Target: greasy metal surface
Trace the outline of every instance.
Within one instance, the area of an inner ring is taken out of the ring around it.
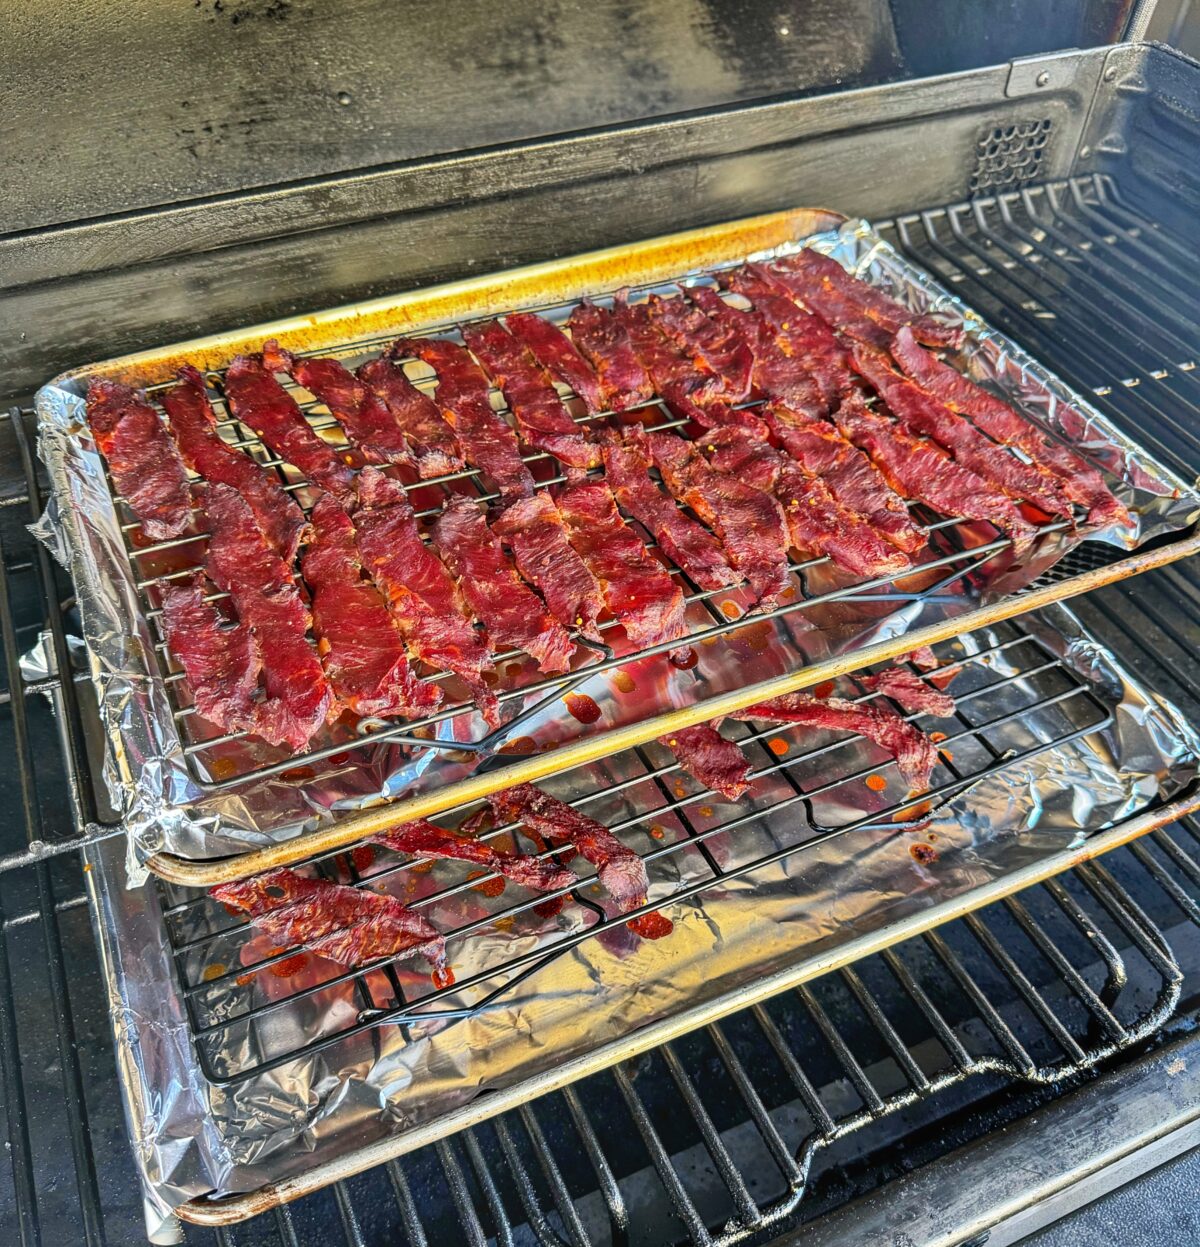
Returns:
[[[187,861],[172,854],[155,854],[146,863],[160,877],[189,886],[209,886],[342,848],[401,821],[429,817],[517,783],[531,782],[648,742],[664,734],[731,713],[759,701],[809,687],[866,666],[892,659],[921,645],[935,643],[1070,597],[1200,552],[1200,536],[1195,536],[1126,558],[1066,581],[1050,584],[955,617],[802,669],[797,672],[708,699],[702,703],[565,745],[548,754],[536,756],[464,779],[454,786],[376,807],[268,849],[210,862]]]

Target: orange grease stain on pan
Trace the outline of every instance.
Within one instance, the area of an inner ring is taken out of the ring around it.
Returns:
[[[658,939],[669,935],[673,929],[673,923],[659,912],[652,912],[631,920],[626,925],[644,939]]]
[[[790,747],[789,742],[780,737],[775,737],[766,742],[770,751],[777,756],[783,756],[788,752]]]
[[[887,788],[887,781],[882,776],[876,775],[869,775],[864,781],[867,787],[873,791],[877,792],[881,792]]]
[[[627,672],[621,671],[616,671],[612,673],[612,681],[617,690],[626,694],[634,692],[637,686],[635,681]]]
[[[680,651],[672,651],[669,655],[669,660],[673,666],[681,670],[690,670],[698,664],[698,655],[695,649],[690,646]]]

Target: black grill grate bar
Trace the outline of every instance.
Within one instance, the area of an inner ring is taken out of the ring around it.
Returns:
[[[930,1082],[907,1048],[875,998],[867,989],[858,973],[851,966],[840,970],[840,976],[850,989],[875,1030],[883,1039],[889,1052],[900,1068],[910,1086],[919,1091],[926,1091]]]
[[[930,1023],[937,1038],[958,1071],[964,1074],[972,1068],[973,1061],[962,1042],[929,997],[922,985],[918,982],[904,962],[893,949],[886,949],[882,954],[883,959],[900,985]]]
[[[1012,984],[1016,986],[1021,996],[1040,1021],[1051,1033],[1068,1059],[1077,1063],[1085,1060],[1086,1055],[1083,1049],[1036,989],[1022,969],[991,930],[975,914],[965,916],[966,924]]]
[[[837,1059],[839,1066],[845,1073],[869,1113],[876,1114],[882,1110],[884,1101],[851,1051],[845,1039],[807,985],[802,985],[795,990]]]

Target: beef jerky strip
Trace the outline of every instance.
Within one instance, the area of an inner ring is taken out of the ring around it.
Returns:
[[[435,710],[442,700],[441,690],[434,684],[419,680],[408,664],[403,637],[382,596],[370,581],[364,578],[353,521],[333,499],[325,495],[312,510],[312,535],[300,563],[312,597],[312,615],[322,664],[338,701],[361,717],[418,716]]]
[[[541,599],[527,587],[489,529],[480,505],[459,495],[447,504],[433,526],[433,540],[445,563],[458,582],[459,588],[476,616],[485,624],[493,646],[510,645],[523,650],[537,659],[541,671],[552,674],[569,670],[574,644],[562,625],[548,612]]]
[[[360,478],[361,507],[353,515],[362,563],[387,601],[412,656],[435,668],[454,673],[462,679],[490,728],[500,726],[499,704],[483,677],[493,670],[485,640],[472,625],[468,611],[454,581],[433,550],[424,543],[402,486],[377,469],[368,467]]]
[[[1099,528],[1111,525],[1130,526],[1133,522],[1126,507],[1111,493],[1100,472],[1070,448],[1056,441],[1011,407],[941,361],[918,344],[910,327],[903,327],[890,344],[893,356],[911,380],[951,410],[969,418],[994,440],[1022,450],[1033,462],[1052,472],[1068,499],[1088,509],[1088,525]]]
[[[117,382],[98,379],[90,382],[86,403],[86,418],[97,445],[107,461],[115,486],[141,524],[143,535],[154,543],[181,536],[191,522],[191,494],[183,462],[165,426],[142,392]]]
[[[767,404],[763,414],[773,436],[808,474],[822,478],[840,504],[865,520],[882,536],[908,555],[914,555],[927,545],[927,535],[912,519],[907,506],[865,454],[852,445],[827,421],[813,419],[781,403]]]
[[[742,720],[756,719],[780,723],[792,723],[818,729],[855,733],[873,741],[893,756],[903,777],[915,793],[928,790],[932,771],[937,762],[937,748],[927,736],[887,707],[850,702],[840,698],[819,699],[804,693],[792,693],[756,704],[736,713],[731,717]]]
[[[396,851],[427,858],[459,860],[473,863],[525,887],[539,891],[553,891],[574,886],[578,881],[572,871],[553,860],[513,851],[505,851],[475,837],[444,829],[424,820],[418,820],[401,824],[372,837],[373,841]]]
[[[510,332],[524,343],[541,365],[559,381],[566,385],[582,400],[589,414],[599,414],[605,406],[600,384],[595,373],[568,337],[558,327],[539,315],[528,313],[512,313],[506,317],[505,323]]]
[[[291,570],[268,545],[248,505],[232,487],[217,483],[205,487],[202,502],[211,531],[205,565],[210,579],[229,594],[239,620],[252,630],[262,658],[266,698],[256,705],[255,733],[274,744],[285,744],[298,752],[326,721],[335,701],[316,652],[306,637],[312,620],[299,592]]]
[[[900,422],[913,432],[930,438],[952,453],[955,460],[1015,500],[1031,502],[1049,515],[1073,519],[1071,503],[1053,474],[1034,463],[1026,463],[987,437],[967,420],[924,392],[914,383],[893,370],[888,355],[858,345],[851,354],[854,367],[873,387]]]
[[[943,718],[952,716],[955,712],[955,702],[952,696],[932,686],[913,673],[901,667],[890,667],[873,674],[856,676],[857,680],[868,690],[882,693],[911,713],[926,713]]]
[[[457,472],[463,468],[465,461],[452,428],[443,417],[431,398],[408,379],[401,366],[386,358],[368,360],[358,368],[356,375],[386,406],[400,427],[415,458],[418,475],[424,480]]]
[[[618,294],[613,310],[626,330],[637,355],[651,376],[655,389],[671,412],[682,419],[693,420],[707,428],[728,424],[742,425],[765,435],[765,427],[751,411],[732,408],[719,394],[719,379],[703,375],[694,363],[679,352],[664,333],[657,328],[646,304],[629,304]]]
[[[641,540],[624,524],[608,486],[600,482],[589,482],[568,487],[556,501],[567,527],[570,541],[600,585],[608,610],[621,623],[634,647],[641,649],[680,637],[687,631],[683,593],[662,566],[650,556]]]
[[[300,386],[325,405],[346,434],[348,440],[369,462],[414,465],[415,461],[402,428],[385,403],[367,386],[338,360],[326,357],[297,356],[281,348],[273,338],[264,344],[262,354],[264,367],[270,371],[287,373]]]
[[[908,556],[882,538],[865,519],[839,503],[822,477],[806,472],[798,462],[740,429],[727,429],[710,432],[697,443],[704,450],[713,466],[733,477],[771,492],[782,506],[793,546],[806,554],[827,555],[836,566],[864,578],[893,575],[911,566]]]
[[[637,854],[625,846],[603,825],[530,784],[520,784],[491,795],[488,799],[497,817],[506,822],[519,822],[553,844],[570,843],[586,860],[597,868],[598,878],[623,913],[639,907],[647,902],[648,880],[644,864]],[[672,926],[658,915],[652,914],[630,922],[631,928],[648,939],[669,933]]]
[[[765,266],[751,263],[721,275],[728,288],[750,300],[754,310],[784,354],[800,363],[811,376],[819,394],[819,404],[816,408],[801,403],[801,409],[813,416],[827,416],[845,391],[856,384],[845,347],[824,319],[800,307]]]
[[[755,356],[740,331],[726,320],[713,319],[681,297],[666,298],[651,294],[647,304],[653,323],[696,368],[715,379],[709,391],[731,403],[741,403],[749,395]]]
[[[573,420],[548,375],[525,345],[494,320],[464,329],[463,339],[501,390],[514,417],[522,440],[532,449],[547,452],[569,468],[584,469],[599,466],[599,450],[589,439],[584,429]]]
[[[334,496],[343,506],[350,507],[355,503],[355,475],[342,457],[313,431],[295,401],[270,372],[264,369],[260,355],[237,356],[225,372],[224,388],[231,414],[252,429],[274,453],[300,471],[308,481]]]
[[[676,731],[659,738],[659,742],[669,748],[683,770],[703,784],[734,802],[747,790],[750,761],[737,744],[724,738],[712,724],[704,723]]]
[[[834,259],[808,248],[778,260],[770,268],[810,306],[833,325],[859,337],[855,330],[857,319],[846,316],[846,323],[842,323],[841,314],[852,308],[890,335],[905,326],[910,326],[920,340],[936,346],[955,347],[962,341],[962,328],[945,324],[932,316],[913,312],[869,284],[853,276]],[[863,341],[875,341],[870,337],[862,337]]]
[[[435,401],[440,411],[454,430],[461,450],[468,462],[488,477],[505,501],[534,493],[534,480],[521,458],[516,435],[505,419],[491,407],[489,381],[464,347],[444,339],[400,339],[389,347],[389,357],[397,359],[404,355],[413,355],[433,367],[438,379]]]
[[[434,982],[443,987],[454,981],[446,968],[445,940],[427,920],[391,896],[303,876],[283,867],[247,880],[215,886],[209,894],[220,903],[249,914],[251,925],[265,934],[288,945],[303,945],[310,951],[350,968],[382,958],[425,956],[434,970]]]
[[[528,582],[538,589],[552,613],[564,627],[574,628],[593,640],[601,640],[597,620],[604,607],[604,598],[598,583],[570,542],[566,526],[554,502],[544,490],[531,497],[517,500],[501,510],[491,524],[492,531],[509,546],[518,569]]]
[[[261,664],[260,651],[249,628],[239,623],[231,624],[214,603],[206,600],[206,580],[197,572],[183,580],[167,584],[162,590],[161,619],[169,650],[181,664],[198,716],[227,733],[255,731],[254,693],[257,687]]]
[[[688,297],[711,318],[737,334],[751,352],[753,359],[751,378],[753,390],[759,396],[785,402],[799,410],[819,416],[825,414],[829,406],[817,381],[804,360],[790,355],[784,351],[771,328],[760,312],[734,307],[709,287],[688,288]]]
[[[651,464],[642,447],[631,441],[623,441],[615,430],[606,430],[601,437],[605,467],[605,478],[622,508],[648,529],[663,551],[689,578],[707,592],[737,583],[741,579],[730,565],[719,542],[701,525],[682,511],[673,498],[663,493],[649,475]]]
[[[781,506],[773,496],[712,467],[692,444],[669,433],[649,433],[644,441],[671,494],[686,504],[717,534],[732,565],[746,578],[757,606],[764,609],[772,605],[788,585],[788,534]]]
[[[285,563],[291,563],[307,526],[303,512],[272,471],[261,466],[248,455],[224,441],[217,432],[217,421],[201,374],[191,365],[179,368],[180,382],[162,396],[162,403],[169,416],[172,433],[187,465],[207,481],[231,486],[239,492],[250,507],[269,544]]]
[[[1020,514],[1006,495],[959,463],[937,444],[918,438],[894,422],[868,410],[860,395],[849,395],[834,415],[835,424],[846,438],[866,451],[891,485],[900,495],[920,501],[948,517],[987,521],[1011,537],[1018,553],[1028,546],[1037,532]]]
[[[572,313],[568,321],[573,343],[594,367],[601,391],[603,408],[612,411],[624,411],[644,404],[652,398],[654,389],[650,376],[634,349],[625,326],[615,314],[585,299]]]

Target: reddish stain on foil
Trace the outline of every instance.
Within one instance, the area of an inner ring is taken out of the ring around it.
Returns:
[[[658,939],[669,935],[673,929],[673,923],[662,914],[657,912],[652,912],[631,920],[626,925],[644,939]]]
[[[570,693],[564,697],[564,701],[570,714],[583,724],[593,724],[601,718],[601,709],[594,699],[585,694]]]

